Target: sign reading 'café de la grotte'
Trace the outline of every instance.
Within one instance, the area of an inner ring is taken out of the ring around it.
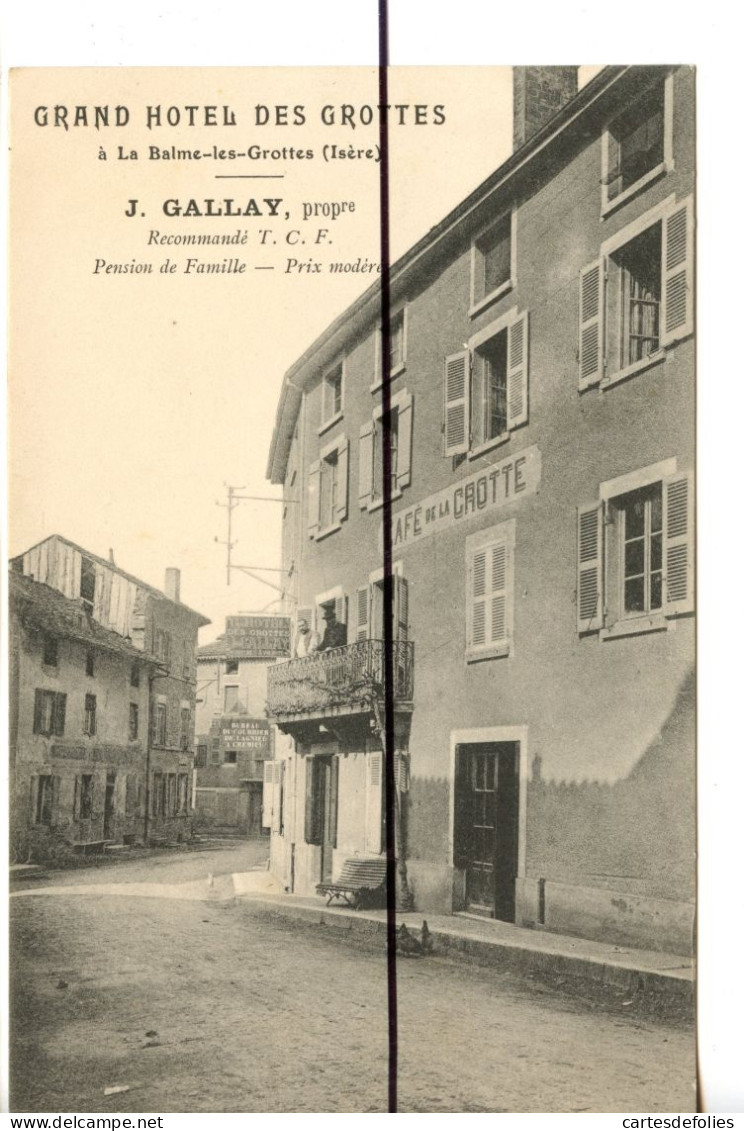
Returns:
[[[534,445],[517,454],[485,467],[392,516],[392,541],[394,550],[412,545],[427,537],[465,523],[482,514],[497,511],[538,491],[541,475],[541,454],[539,448]]]

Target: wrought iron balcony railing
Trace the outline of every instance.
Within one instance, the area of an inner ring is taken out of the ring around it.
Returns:
[[[313,653],[305,657],[277,663],[268,668],[267,713],[273,717],[308,714],[347,708],[357,711],[371,709],[373,698],[383,701],[386,651],[382,640],[362,640],[345,646]],[[394,700],[402,702],[413,700],[413,642],[394,641],[388,649],[389,661],[392,665]]]

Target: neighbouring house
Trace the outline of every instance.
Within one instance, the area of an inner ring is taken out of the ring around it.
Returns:
[[[194,803],[199,827],[232,835],[267,836],[270,828],[264,826],[263,805],[264,766],[273,759],[275,729],[266,716],[267,667],[278,657],[288,658],[290,650],[290,620],[287,616],[247,615],[226,617],[226,631],[214,642],[202,646],[197,650],[196,749]]]
[[[345,857],[383,853],[385,840],[384,772],[379,711],[386,651],[393,670],[396,789],[400,814],[400,843],[414,904],[423,911],[465,912],[544,929],[681,952],[691,947],[695,889],[693,476],[694,464],[694,73],[686,66],[610,66],[579,90],[575,67],[515,67],[514,154],[390,268],[389,355],[382,366],[380,285],[375,283],[308,348],[284,377],[267,475],[284,489],[284,611],[322,632],[329,610],[344,629],[335,646],[269,668],[268,709],[283,735],[268,774],[274,811],[270,865],[285,886],[302,894],[338,875]],[[382,570],[382,521],[384,493],[392,496],[392,578]],[[383,595],[392,591],[392,636],[383,641]],[[390,441],[390,480],[383,479],[383,433]],[[383,420],[382,383],[389,375],[390,411]]]
[[[56,534],[13,559],[11,574],[12,633],[10,683],[11,717],[11,793],[14,799],[13,830],[16,855],[101,841],[130,842],[182,840],[191,836],[197,633],[209,620],[180,602],[180,571],[168,569],[164,593]],[[57,665],[51,662],[57,640]]]

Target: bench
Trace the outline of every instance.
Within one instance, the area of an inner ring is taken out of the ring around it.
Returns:
[[[335,900],[355,909],[371,906],[381,898],[385,891],[387,863],[385,857],[352,857],[345,860],[337,881],[330,883],[321,883],[316,886],[317,894],[328,896],[326,905],[330,905]]]
[[[108,845],[113,844],[112,840],[96,840],[94,841],[76,841],[71,844],[73,852],[85,855],[89,852],[98,853],[103,853]]]

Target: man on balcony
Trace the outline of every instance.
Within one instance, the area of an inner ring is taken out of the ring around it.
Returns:
[[[295,639],[294,650],[294,656],[297,658],[302,658],[318,650],[320,639],[318,633],[310,630],[307,620],[300,618],[297,624],[297,635]]]
[[[347,642],[347,629],[346,625],[336,620],[335,610],[333,605],[323,607],[322,617],[326,622],[322,641],[318,650],[323,651],[333,648],[345,646]]]

